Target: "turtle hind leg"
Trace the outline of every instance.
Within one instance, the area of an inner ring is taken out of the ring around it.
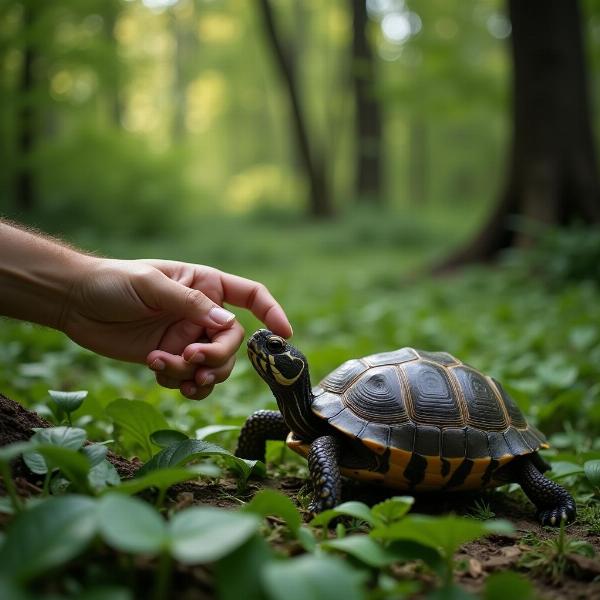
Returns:
[[[341,453],[341,444],[335,436],[327,435],[316,438],[312,443],[308,455],[308,463],[310,475],[314,491],[313,499],[309,507],[309,511],[317,513],[338,505],[341,495],[341,476],[339,464]]]
[[[557,483],[545,477],[529,457],[523,457],[516,466],[516,482],[520,484],[524,492],[537,508],[537,517],[541,524],[547,526],[559,526],[563,520],[566,524],[576,519],[576,504],[570,493]]]
[[[290,431],[289,427],[286,425],[281,413],[277,411],[263,410],[259,410],[252,414],[246,421],[241,429],[236,450],[235,455],[241,458],[265,461],[266,444],[267,440],[285,440]]]

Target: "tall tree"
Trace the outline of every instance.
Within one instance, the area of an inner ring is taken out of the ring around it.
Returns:
[[[34,94],[35,88],[35,70],[37,59],[37,50],[35,46],[35,7],[28,1],[22,3],[22,16],[23,46],[18,86],[17,139],[17,163],[14,192],[17,209],[23,212],[30,212],[36,205],[36,194],[35,177],[32,162],[32,156],[36,143],[36,137],[38,124],[36,119]]]
[[[355,171],[356,175],[355,194],[359,202],[381,204],[383,200],[382,191],[382,162],[381,158],[382,132],[380,105],[374,91],[375,77],[375,62],[368,34],[368,26],[369,22],[365,0],[350,0],[353,18],[353,35],[351,73],[354,92],[355,116]]]
[[[120,0],[104,0],[99,8],[103,19],[103,33],[108,49],[107,56],[109,64],[109,73],[105,75],[106,79],[105,85],[106,91],[106,96],[110,117],[112,121],[117,128],[121,126],[124,110],[121,86],[123,75],[118,53],[118,45],[119,43],[115,34],[115,30],[122,7]]]
[[[563,225],[577,218],[589,223],[600,223],[600,190],[591,125],[580,9],[579,1],[549,0],[508,0],[512,32],[513,86],[513,135],[507,180],[503,191],[488,220],[472,241],[444,264],[443,268],[453,267],[467,262],[491,259],[501,249],[527,240],[510,229],[510,215],[519,215],[549,224]]]
[[[266,35],[278,68],[280,75],[284,82],[290,105],[290,114],[296,141],[296,148],[302,168],[309,183],[310,214],[314,217],[319,218],[329,217],[334,213],[329,184],[326,174],[325,163],[325,156],[316,142],[311,143],[305,115],[301,104],[294,59],[293,61],[279,34],[272,8],[269,0],[259,0],[259,5],[265,28]]]

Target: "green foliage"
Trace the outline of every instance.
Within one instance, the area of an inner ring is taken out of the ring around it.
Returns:
[[[312,597],[316,600],[328,600],[341,597],[350,600],[360,600],[365,598],[364,592],[361,585],[366,577],[360,572],[352,569],[337,557],[306,555],[286,561],[271,562],[266,567],[263,573],[263,582],[269,596],[273,600],[301,600]]]
[[[524,553],[520,558],[519,565],[545,577],[553,583],[557,583],[567,573],[576,573],[578,566],[569,559],[569,554],[577,554],[592,558],[596,554],[593,547],[590,543],[580,540],[575,540],[566,535],[564,523],[561,523],[560,530],[555,537],[543,540],[536,546]]]
[[[0,550],[0,572],[4,577],[19,582],[26,581],[48,570],[63,564],[78,554],[89,544],[95,533],[96,525],[93,500],[84,496],[70,495],[62,497],[51,498],[16,517],[8,529]]]
[[[511,265],[525,272],[532,272],[540,276],[548,283],[554,286],[559,286],[572,281],[588,281],[600,283],[600,228],[582,224],[575,224],[567,228],[553,228],[533,222],[520,220],[516,223],[516,227],[535,239],[535,245],[526,251],[522,250],[512,251],[508,258]]]
[[[147,460],[153,453],[150,435],[156,431],[168,429],[168,423],[160,412],[146,402],[135,400],[118,399],[113,401],[107,406],[106,411],[123,435],[137,445]]]
[[[504,600],[508,597],[513,598],[517,598],[520,600],[534,600],[535,596],[534,589],[530,582],[521,575],[513,572],[507,571],[506,572],[496,573],[489,576],[486,581],[484,594],[483,595],[484,600]]]
[[[81,407],[86,396],[87,396],[88,392],[84,390],[78,391],[68,392],[52,390],[47,390],[50,396],[56,405],[59,411],[66,413],[69,426],[72,426],[71,418],[71,414]]]
[[[158,469],[181,466],[196,459],[215,456],[221,457],[237,475],[240,486],[244,487],[248,478],[252,475],[263,475],[265,471],[264,462],[242,459],[237,457],[229,451],[215,444],[201,440],[186,439],[182,441],[173,443],[159,452],[138,471],[138,475],[144,475]]]

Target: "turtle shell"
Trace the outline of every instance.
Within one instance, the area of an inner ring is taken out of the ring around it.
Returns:
[[[493,478],[496,471],[515,457],[531,453],[548,446],[544,435],[528,423],[518,407],[498,382],[444,352],[426,352],[406,347],[395,351],[377,354],[346,362],[331,373],[314,390],[313,411],[341,433],[366,446],[378,457],[377,467],[362,468],[342,467],[343,474],[359,479],[377,481],[396,488],[420,491],[444,489],[476,489],[500,483]],[[305,456],[309,446],[291,435],[287,444]]]

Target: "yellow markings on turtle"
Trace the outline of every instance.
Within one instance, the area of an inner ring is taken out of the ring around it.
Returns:
[[[292,355],[291,352],[287,352],[276,355],[279,356],[288,356],[292,362],[299,362],[303,365],[299,372],[295,376],[291,378],[287,378],[276,368],[275,363],[275,358],[273,355],[269,355],[268,358],[270,364],[271,370],[273,376],[280,385],[289,386],[294,384],[298,379],[303,372],[305,367],[304,361]]]
[[[384,454],[389,449],[389,469],[385,472],[373,471],[362,469],[339,467],[343,476],[370,483],[380,484],[403,491],[425,492],[442,490],[446,488],[450,491],[463,491],[476,490],[499,484],[494,479],[494,472],[515,458],[512,454],[507,454],[495,460],[490,457],[474,459],[468,459],[464,457],[450,458],[426,455],[422,457],[426,464],[422,481],[414,486],[404,474],[415,453],[398,448],[388,448],[373,440],[367,439],[361,441],[370,449],[379,455]],[[310,443],[300,440],[290,433],[287,439],[288,447],[307,459],[310,448]],[[460,476],[455,485],[447,486],[450,481],[459,468],[464,468],[464,462],[472,463],[464,479]]]

